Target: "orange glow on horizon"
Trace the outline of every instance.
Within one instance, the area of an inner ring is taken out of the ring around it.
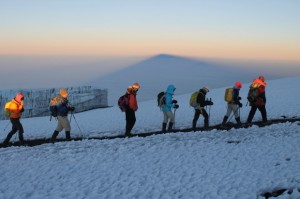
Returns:
[[[3,55],[90,55],[113,56],[135,56],[155,54],[165,53],[172,54],[195,57],[235,58],[238,59],[262,59],[277,60],[300,61],[300,47],[291,46],[280,44],[274,44],[270,45],[250,42],[239,42],[204,40],[193,41],[189,40],[175,41],[174,39],[150,41],[140,40],[133,41],[131,38],[126,40],[114,40],[114,42],[102,40],[78,41],[72,40],[66,41],[51,41],[47,42],[35,41],[30,41],[0,42],[0,54]]]

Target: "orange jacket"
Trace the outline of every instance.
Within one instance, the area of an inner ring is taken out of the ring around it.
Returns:
[[[136,95],[132,93],[128,93],[129,101],[129,108],[135,111],[139,110],[138,109],[138,105],[137,102]]]
[[[9,117],[12,118],[20,118],[21,116],[21,111],[22,113],[24,109],[23,108],[23,101],[19,102],[14,99],[10,100],[12,101],[6,103],[5,108],[6,110],[7,108],[10,113]]]

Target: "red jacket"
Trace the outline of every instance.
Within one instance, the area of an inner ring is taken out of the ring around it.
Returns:
[[[136,93],[127,91],[128,96],[129,100],[129,108],[135,111],[139,110],[138,109],[138,105],[136,97]]]

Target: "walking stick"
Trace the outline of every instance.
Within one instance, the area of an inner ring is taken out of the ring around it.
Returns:
[[[175,122],[176,120],[175,119],[176,109],[174,109],[174,120],[173,129],[175,129]]]
[[[72,115],[77,126],[81,134],[81,137],[83,137],[83,132],[82,132],[80,127],[79,126],[77,121],[73,113]]]
[[[209,112],[208,121],[210,121],[210,116],[211,104],[209,107]],[[209,101],[211,102],[211,97]]]

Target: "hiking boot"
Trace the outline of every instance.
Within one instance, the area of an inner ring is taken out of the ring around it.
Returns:
[[[132,136],[133,135],[129,132],[125,132],[125,136],[128,137]]]
[[[238,118],[235,118],[237,122],[237,126],[241,126],[241,124],[240,117],[236,117]]]
[[[173,126],[173,124],[174,123],[170,122],[169,121],[168,132],[171,132],[173,129],[172,130]]]
[[[66,140],[69,141],[71,141],[70,131],[65,131],[66,136]]]
[[[162,126],[162,133],[166,133],[166,131],[167,123],[163,123]]]
[[[51,142],[54,143],[56,140],[57,135],[58,137],[59,132],[58,131],[54,131],[51,138]]]
[[[224,116],[221,126],[224,127],[226,127],[226,123],[228,119],[228,116]]]

